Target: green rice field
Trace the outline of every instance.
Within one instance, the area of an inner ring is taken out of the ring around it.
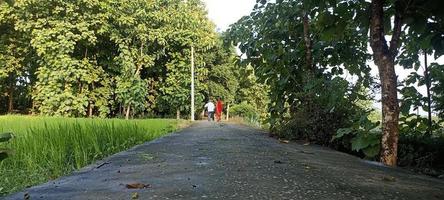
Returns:
[[[14,134],[14,138],[9,142],[0,144],[0,148],[4,148],[11,149],[12,154],[7,159],[0,162],[0,196],[21,190],[27,187],[42,183],[70,173],[105,157],[130,148],[134,146],[157,138],[176,130],[178,126],[178,120],[162,119],[125,120],[117,119],[82,119],[24,116],[0,116],[0,133],[11,132]]]

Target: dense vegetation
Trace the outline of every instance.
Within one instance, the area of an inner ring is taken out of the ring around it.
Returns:
[[[10,134],[0,134],[0,195],[11,192],[64,175],[106,156],[160,136],[175,129],[175,122],[168,120],[134,120],[130,121],[95,119],[80,119],[85,117],[96,118],[130,117],[143,118],[152,116],[161,117],[190,117],[191,49],[194,49],[196,102],[196,115],[200,114],[204,103],[210,98],[221,98],[228,107],[233,104],[247,103],[257,111],[265,112],[267,105],[267,91],[255,92],[265,87],[257,83],[253,68],[238,66],[234,47],[223,41],[224,35],[215,31],[215,27],[207,17],[203,3],[199,0],[159,0],[155,1],[137,0],[132,1],[114,0],[18,0],[14,1],[0,1],[0,114],[15,113],[38,115],[33,117],[6,116],[0,118],[0,133],[12,132],[14,136],[9,142]],[[77,117],[77,119],[62,117]]]
[[[164,120],[160,119],[152,120],[133,120],[129,121],[116,119],[77,119],[46,117],[2,116],[0,119],[0,132],[14,132],[14,138],[6,144],[0,146],[5,147],[12,150],[12,155],[7,159],[0,162],[0,195],[20,190],[26,187],[34,185],[48,181],[76,170],[112,154],[122,151],[141,143],[152,140],[171,132],[177,129],[178,121],[174,120]]]
[[[379,160],[388,165],[432,166],[436,167],[443,166],[444,149],[442,145],[444,140],[442,120],[444,67],[437,63],[427,64],[421,68],[421,54],[432,55],[437,59],[444,54],[444,17],[439,8],[443,6],[443,2],[438,0],[417,1],[391,0],[354,1],[280,0],[276,1],[258,0],[252,12],[230,27],[230,40],[239,47],[245,57],[242,63],[252,65],[260,81],[270,86],[270,116],[269,121],[274,134],[292,139],[301,139],[329,146],[366,157]],[[369,116],[375,116],[368,102],[375,101],[374,95],[381,93],[382,115],[377,121],[372,121]],[[399,80],[394,69],[395,65],[412,70],[412,74],[405,80]],[[372,76],[368,61],[373,61],[378,68],[379,76]],[[420,108],[430,113],[428,118],[414,113]],[[426,87],[428,91],[427,95],[423,95],[417,91],[417,85]],[[432,113],[439,116],[438,120],[432,120]],[[369,45],[373,51],[368,50]]]
[[[232,46],[224,45],[221,34],[215,33],[215,26],[208,20],[203,3],[199,0],[117,1],[106,0],[102,1],[18,0],[13,3],[0,2],[0,113],[31,113],[52,116],[79,117],[152,116],[190,116],[190,68],[191,47],[195,48],[196,78],[196,107],[202,109],[205,99],[221,97],[227,105],[245,100],[236,98],[240,83],[245,75],[235,67],[235,52]]]
[[[429,56],[440,58],[444,53],[444,16],[440,9],[444,4],[439,0],[349,0],[343,1],[296,0],[258,1],[251,14],[232,25],[228,33],[220,34],[215,32],[215,27],[208,19],[202,2],[198,0],[159,0],[155,1],[135,0],[130,2],[118,0],[87,1],[37,0],[19,0],[0,3],[0,113],[30,113],[53,116],[78,117],[99,117],[188,116],[190,109],[190,57],[194,48],[196,68],[196,113],[201,113],[203,102],[209,98],[221,97],[227,106],[233,105],[233,113],[257,121],[266,120],[273,134],[291,139],[301,139],[332,147],[391,165],[426,167],[440,167],[444,159],[444,127],[444,67],[438,63],[421,64],[420,60]],[[381,116],[376,120],[372,106],[376,94],[381,94]],[[412,71],[406,80],[399,80],[394,66]],[[372,76],[369,61],[377,66],[378,76]],[[238,46],[244,57],[236,57],[233,46]],[[418,93],[418,85],[427,88],[427,94]],[[418,109],[429,113],[427,117],[417,114]]]

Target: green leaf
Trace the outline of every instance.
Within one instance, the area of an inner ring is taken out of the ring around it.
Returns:
[[[368,147],[364,149],[363,150],[364,154],[369,158],[373,158],[377,156],[378,154],[379,156],[380,150],[380,145],[375,145]]]
[[[357,151],[362,150],[371,146],[379,145],[380,143],[379,135],[373,134],[366,132],[362,132],[358,134],[351,140],[352,146],[352,150]]]
[[[13,135],[12,133],[3,133],[1,134],[0,135],[0,142],[5,142],[11,139]]]
[[[348,135],[353,132],[353,129],[349,128],[341,128],[340,130],[339,128],[336,134],[333,138],[333,139],[337,139],[341,138],[346,135]]]

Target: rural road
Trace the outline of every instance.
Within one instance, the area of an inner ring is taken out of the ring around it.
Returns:
[[[414,174],[404,170],[374,165],[352,156],[314,145],[303,146],[295,143],[285,144],[267,136],[265,132],[239,125],[198,122],[181,131],[112,156],[73,174],[4,198],[23,200],[26,192],[32,200],[41,199],[50,200],[76,199],[80,200],[131,199],[295,199],[332,199],[379,199],[383,200],[404,199],[422,199],[433,200],[444,199],[444,181]],[[126,185],[134,183],[145,184],[148,188],[138,189],[128,189]]]

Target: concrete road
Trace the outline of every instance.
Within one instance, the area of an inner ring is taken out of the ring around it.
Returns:
[[[265,132],[244,126],[228,124],[219,124],[207,122],[197,122],[190,127],[168,136],[136,147],[128,151],[117,154],[73,174],[4,198],[7,199],[24,199],[25,194],[32,199],[52,199],[56,200],[69,199],[87,200],[122,199],[270,199],[323,199],[328,200],[341,199],[379,199],[383,200],[396,199],[418,199],[433,200],[444,199],[444,181],[414,174],[404,170],[379,166],[349,155],[318,146],[305,146],[294,143],[284,144],[268,136]],[[127,186],[146,187],[141,189],[128,189]]]

